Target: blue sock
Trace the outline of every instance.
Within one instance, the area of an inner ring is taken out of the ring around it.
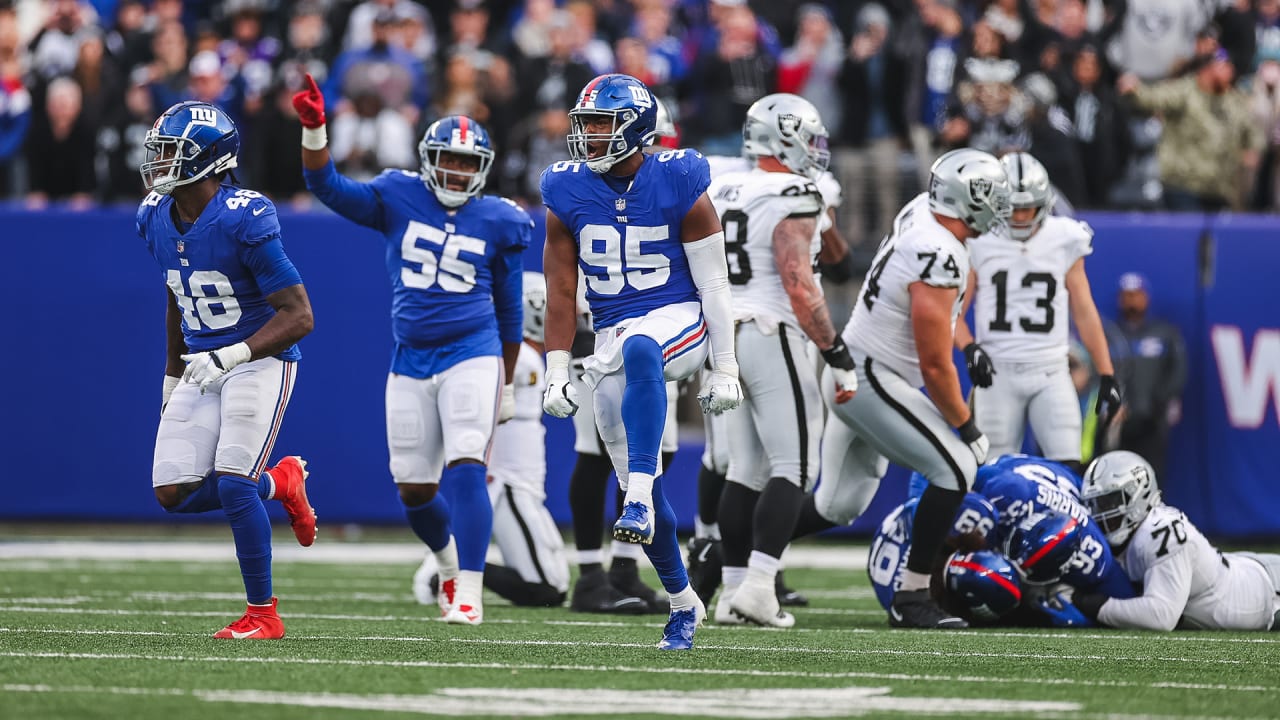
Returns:
[[[626,381],[622,402],[622,417],[627,439],[629,472],[656,475],[662,435],[666,419],[666,395],[661,350],[657,343],[648,337],[636,336],[624,341],[623,353]]]
[[[269,472],[264,472],[258,477],[257,488],[257,493],[260,499],[264,501],[271,499],[270,497],[271,491],[274,485],[274,478],[271,478]]]
[[[434,553],[447,547],[452,532],[450,506],[438,488],[437,492],[431,501],[416,507],[406,507],[406,513],[411,529]]]
[[[483,571],[492,530],[492,509],[486,484],[486,466],[478,463],[460,463],[444,470],[442,477],[442,485],[452,485],[452,496],[454,500],[454,535],[457,545],[460,570]]]
[[[248,600],[252,604],[265,604],[270,602],[272,594],[271,553],[271,526],[266,510],[258,494],[258,483],[243,477],[224,475],[217,477],[218,494],[231,527]]]
[[[219,496],[218,483],[215,475],[211,474],[200,482],[199,486],[179,504],[171,508],[166,508],[167,512],[187,514],[202,513],[222,508],[222,502]]]
[[[656,517],[654,538],[651,544],[642,546],[655,569],[666,591],[672,595],[681,591],[689,584],[687,573],[681,557],[681,550],[676,531],[676,516],[662,489],[662,477],[654,479],[653,498]]]

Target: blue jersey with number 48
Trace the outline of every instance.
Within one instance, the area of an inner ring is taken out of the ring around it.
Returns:
[[[577,243],[579,265],[586,279],[586,296],[597,330],[610,327],[630,318],[639,317],[661,307],[700,300],[681,242],[681,221],[710,184],[709,165],[703,156],[695,150],[679,149],[647,156],[631,181],[598,175],[581,162],[563,161],[549,166],[541,175],[541,191],[544,203],[565,225]]]
[[[139,206],[136,217],[136,230],[165,273],[165,280],[181,309],[184,338],[191,353],[207,351],[246,341],[276,314],[266,298],[273,293],[302,283],[298,272],[283,251],[280,228],[273,203],[259,193],[223,183],[194,223],[182,233],[175,224],[172,197],[151,192]],[[302,356],[296,344],[275,357],[285,360],[297,360]]]
[[[339,174],[331,163],[321,169],[303,171],[308,186],[323,203],[350,220],[381,232],[386,241],[385,262],[393,288],[392,327],[396,343],[391,372],[417,378],[431,377],[467,359],[501,354],[501,342],[520,343],[523,337],[521,293],[523,251],[530,241],[532,222],[525,212],[511,201],[495,196],[476,196],[456,209],[443,206],[417,172],[387,170],[368,183],[356,182]]]

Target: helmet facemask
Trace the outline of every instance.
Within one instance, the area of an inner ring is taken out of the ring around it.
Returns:
[[[1112,546],[1117,547],[1126,543],[1153,507],[1160,503],[1160,493],[1149,465],[1138,456],[1122,451],[1121,457],[1112,457],[1118,453],[1108,453],[1095,460],[1086,471],[1081,500]],[[1123,455],[1134,455],[1130,459]]]
[[[639,113],[631,108],[617,109],[582,108],[569,111],[570,129],[567,140],[571,160],[585,163],[589,169],[598,174],[606,173],[622,160],[639,150],[641,146],[629,147],[624,132],[639,119]],[[591,153],[592,145],[604,144],[604,154],[593,158]],[[594,126],[599,127],[605,124],[605,117],[610,126],[609,132],[592,132]],[[653,139],[651,134],[642,144],[646,145]]]
[[[494,156],[492,150],[483,147],[467,148],[454,147],[442,143],[423,140],[419,147],[422,178],[427,186],[444,206],[452,208],[461,206],[471,198],[479,195],[483,189]]]
[[[167,196],[176,187],[197,182],[212,174],[228,171],[237,167],[237,157],[231,154],[207,165],[203,171],[184,178],[184,164],[201,159],[202,147],[190,138],[164,135],[160,134],[158,128],[152,127],[146,134],[144,143],[145,153],[144,160],[140,167],[145,189]]]

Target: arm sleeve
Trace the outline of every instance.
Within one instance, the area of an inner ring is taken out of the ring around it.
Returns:
[[[337,171],[331,160],[326,166],[318,170],[304,169],[303,174],[308,188],[327,206],[340,215],[358,224],[378,230],[383,228],[383,210],[381,197],[373,184],[354,181],[344,176]]]
[[[494,279],[493,294],[501,341],[505,343],[520,343],[523,339],[523,308],[522,295],[523,249],[520,245],[512,245],[503,250],[493,261],[493,275]]]
[[[1150,567],[1144,577],[1144,590],[1141,596],[1130,599],[1112,599],[1103,604],[1098,614],[1098,621],[1110,627],[1170,631],[1175,628],[1189,598],[1192,578],[1192,552],[1177,552]]]
[[[693,280],[700,294],[702,308],[712,346],[712,358],[714,370],[736,365],[733,319],[723,232],[719,232],[701,240],[683,244]]]

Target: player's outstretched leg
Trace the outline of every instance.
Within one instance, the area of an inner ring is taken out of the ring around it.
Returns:
[[[964,492],[930,485],[921,496],[912,525],[912,551],[901,577],[900,587],[894,594],[890,607],[890,626],[905,628],[940,629],[963,629],[969,627],[966,621],[943,610],[931,596],[928,589],[935,556],[942,547],[951,522],[964,496]]]
[[[628,542],[648,544],[653,542],[655,530],[654,511],[654,487],[663,430],[666,422],[666,386],[663,374],[662,350],[652,338],[638,335],[625,340],[622,352],[626,375],[621,412],[627,438],[628,462],[628,485],[622,515],[614,525],[613,534],[616,539]]]
[[[656,527],[653,542],[644,546],[646,552],[670,598],[671,614],[658,647],[665,650],[686,650],[693,648],[693,636],[696,628],[706,617],[705,607],[690,586],[681,556],[681,550],[676,533],[676,520],[675,515],[662,490],[661,478],[656,478],[653,487],[653,497],[655,505],[654,523]]]
[[[221,504],[230,524],[247,596],[247,609],[244,616],[216,633],[213,637],[221,639],[279,639],[285,636],[284,626],[276,611],[277,600],[272,595],[271,554],[271,525],[260,495],[260,483],[243,476],[224,474],[217,477],[216,482]]]
[[[310,473],[306,468],[307,462],[299,456],[286,456],[275,466],[267,470],[260,482],[268,477],[266,499],[275,499],[280,501],[289,517],[292,529],[299,544],[304,547],[309,547],[314,543],[317,532],[317,523],[316,514],[307,497],[305,483]]]
[[[445,617],[445,621],[454,624],[480,625],[483,620],[482,596],[485,559],[492,533],[493,510],[486,486],[486,466],[477,462],[464,460],[453,463],[443,473],[442,482],[451,486],[454,509],[452,519],[457,545],[457,554],[459,570],[455,603]]]

